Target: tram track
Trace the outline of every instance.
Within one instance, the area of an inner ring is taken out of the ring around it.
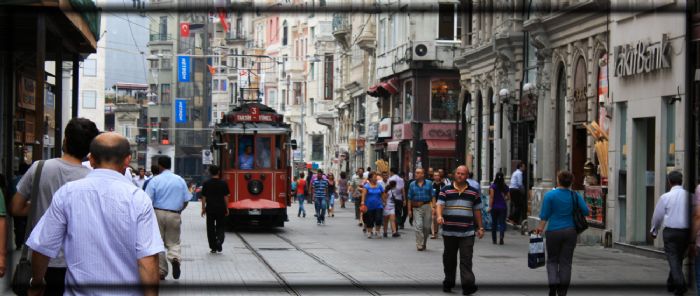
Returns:
[[[284,289],[288,294],[300,296],[303,295],[288,283],[280,273],[276,271],[268,261],[263,257],[261,253],[252,246],[239,232],[235,232],[236,236],[240,239],[244,246],[268,269],[278,282]]]
[[[291,246],[293,250],[298,251],[322,266],[329,269],[341,277],[350,282],[353,287],[373,296],[379,296],[382,294],[375,290],[362,284],[361,282],[350,275],[340,270],[326,261],[322,258],[306,250],[283,235],[274,232],[272,235],[280,239]],[[286,280],[261,253],[239,232],[235,232],[236,236],[240,239],[244,246],[266,267],[288,294],[293,295],[302,295],[302,293]]]

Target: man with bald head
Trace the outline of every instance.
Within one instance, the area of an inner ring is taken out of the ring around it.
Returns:
[[[443,262],[445,277],[443,284],[443,292],[450,292],[455,285],[457,261],[457,255],[459,252],[459,261],[461,282],[463,295],[470,295],[476,292],[475,278],[472,268],[473,249],[476,235],[480,240],[484,234],[481,213],[482,204],[479,192],[467,182],[469,172],[467,166],[461,165],[455,171],[453,184],[442,187],[438,196],[437,207],[437,223],[441,225],[444,245]]]
[[[66,295],[157,295],[159,282],[158,253],[164,250],[151,200],[143,191],[122,176],[131,159],[130,145],[127,139],[115,133],[105,133],[96,137],[90,145],[89,161],[94,169],[83,179],[67,183],[54,194],[51,205],[31,233],[27,245],[34,251],[32,255],[33,275],[30,281],[30,295],[41,295],[46,283],[44,279],[49,259],[57,256],[63,246],[65,250],[65,258],[68,268],[66,278]]]

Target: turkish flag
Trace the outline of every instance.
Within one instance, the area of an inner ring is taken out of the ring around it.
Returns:
[[[189,37],[190,31],[190,23],[186,22],[182,22],[180,25],[180,32],[182,37]]]

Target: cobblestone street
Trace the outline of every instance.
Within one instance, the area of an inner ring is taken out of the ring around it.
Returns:
[[[199,217],[199,203],[192,203],[183,214],[183,271],[180,280],[173,280],[169,275],[161,289],[163,295],[277,295],[282,294],[305,295],[325,295],[332,294],[357,295],[443,295],[440,284],[443,278],[442,263],[442,240],[429,240],[427,252],[417,252],[414,245],[414,233],[406,227],[400,238],[366,239],[356,225],[351,208],[338,209],[334,218],[327,218],[326,226],[317,226],[311,213],[305,218],[296,218],[297,203],[289,208],[290,220],[284,228],[273,230],[250,230],[227,233],[223,253],[210,255],[205,234],[205,220]],[[618,250],[579,246],[575,253],[571,295],[587,295],[604,293],[608,295],[660,295],[664,293],[668,266],[663,260],[624,253]],[[505,246],[492,245],[487,236],[475,246],[474,268],[480,290],[476,295],[546,295],[546,268],[531,270],[526,265],[527,238],[514,231],[508,231]]]

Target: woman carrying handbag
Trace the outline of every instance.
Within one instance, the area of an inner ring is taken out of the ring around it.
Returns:
[[[570,189],[574,179],[573,174],[567,171],[562,171],[557,174],[558,187],[544,195],[540,213],[540,222],[534,233],[540,234],[544,232],[546,237],[547,269],[550,296],[561,296],[566,295],[571,280],[572,260],[578,234],[585,228],[579,220],[589,214],[589,210],[582,196]]]

